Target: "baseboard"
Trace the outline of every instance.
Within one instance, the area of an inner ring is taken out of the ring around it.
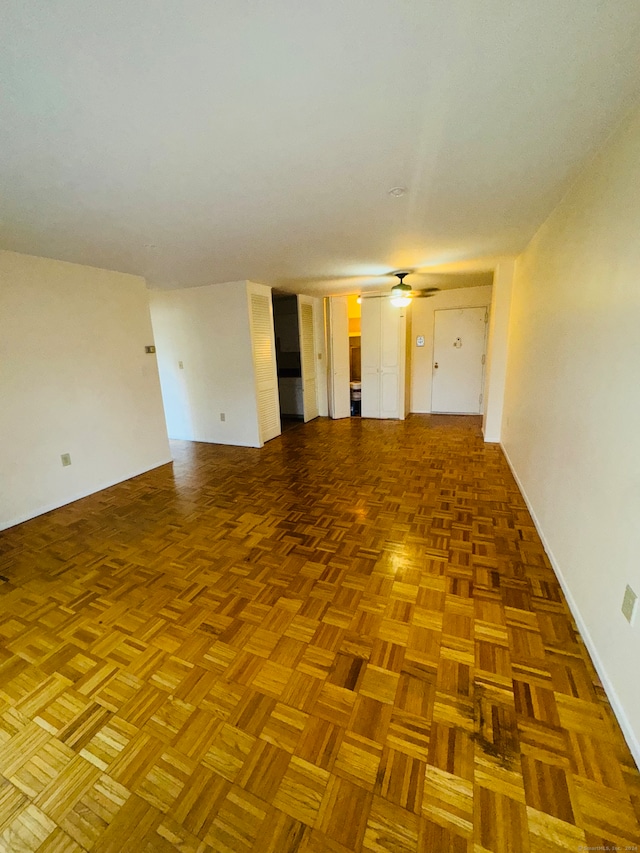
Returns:
[[[232,447],[261,448],[263,443],[256,444],[256,443],[235,442],[223,441],[219,439],[216,440],[207,438],[203,438],[185,437],[173,435],[168,436],[169,441],[181,441],[193,443],[203,443],[205,444]]]
[[[629,721],[615,689],[609,678],[584,620],[575,601],[564,576],[546,538],[536,514],[504,445],[500,441],[500,446],[507,462],[525,502],[563,592],[572,615],[587,649],[621,729],[624,737],[637,766],[640,767],[640,742]]]
[[[16,517],[7,521],[0,522],[0,531],[8,529],[54,510],[70,504],[123,482],[127,481],[164,465],[170,463],[174,460],[170,457],[163,461],[159,462],[129,475],[112,481],[105,482],[94,488],[78,493],[67,499],[65,498],[61,503],[55,502],[41,506],[25,515]]]

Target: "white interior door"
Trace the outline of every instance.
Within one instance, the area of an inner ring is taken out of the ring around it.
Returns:
[[[330,361],[329,381],[330,401],[330,416],[335,419],[350,417],[350,374],[347,297],[329,297],[329,327]]]
[[[361,417],[366,418],[380,418],[380,364],[381,338],[380,334],[381,316],[381,303],[388,300],[377,298],[362,298],[361,305]]]
[[[381,299],[381,313],[380,336],[381,341],[380,354],[380,418],[404,419],[404,371],[405,349],[404,342],[405,310],[392,305],[390,299]]]
[[[432,369],[432,411],[441,413],[478,414],[482,412],[482,402],[487,308],[471,308],[436,310],[434,325],[434,349]]]
[[[361,336],[361,364],[362,392],[361,413],[364,418],[379,418],[403,419],[405,415],[404,390],[406,349],[405,342],[405,311],[392,305],[389,299],[370,297],[362,299]]]
[[[250,296],[251,335],[252,341],[260,439],[263,443],[281,434],[281,426],[279,408],[279,400],[272,305],[270,296],[253,292]]]
[[[316,374],[316,356],[314,310],[313,299],[303,296],[298,296],[298,312],[303,398],[303,417],[306,422],[319,416],[318,408]]]

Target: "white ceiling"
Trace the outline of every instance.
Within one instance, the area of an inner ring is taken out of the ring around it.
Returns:
[[[4,248],[141,274],[157,287],[189,286],[249,278],[286,289],[319,293],[380,286],[379,274],[401,267],[428,269],[498,255],[520,251],[566,189],[585,158],[600,144],[640,93],[640,2],[633,0],[235,0],[0,0],[2,18],[0,128],[0,245]],[[387,194],[394,185],[408,188],[399,199]]]

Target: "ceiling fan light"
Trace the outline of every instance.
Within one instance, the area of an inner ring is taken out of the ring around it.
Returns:
[[[404,279],[409,273],[409,271],[401,271],[394,273],[400,281],[397,284],[393,286],[390,293],[391,303],[394,307],[406,307],[411,303],[412,293],[411,286],[405,283]]]
[[[392,295],[390,300],[392,305],[395,307],[407,307],[411,303],[412,299],[410,296],[398,295]]]

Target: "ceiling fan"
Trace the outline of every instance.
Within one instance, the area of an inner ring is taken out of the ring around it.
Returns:
[[[398,278],[398,283],[393,286],[390,293],[380,294],[362,294],[361,299],[382,298],[390,298],[393,305],[397,307],[405,307],[409,305],[413,298],[425,298],[433,296],[440,289],[437,287],[433,287],[416,290],[412,289],[410,285],[404,282],[405,277],[411,274],[412,270],[404,270],[390,273]]]

